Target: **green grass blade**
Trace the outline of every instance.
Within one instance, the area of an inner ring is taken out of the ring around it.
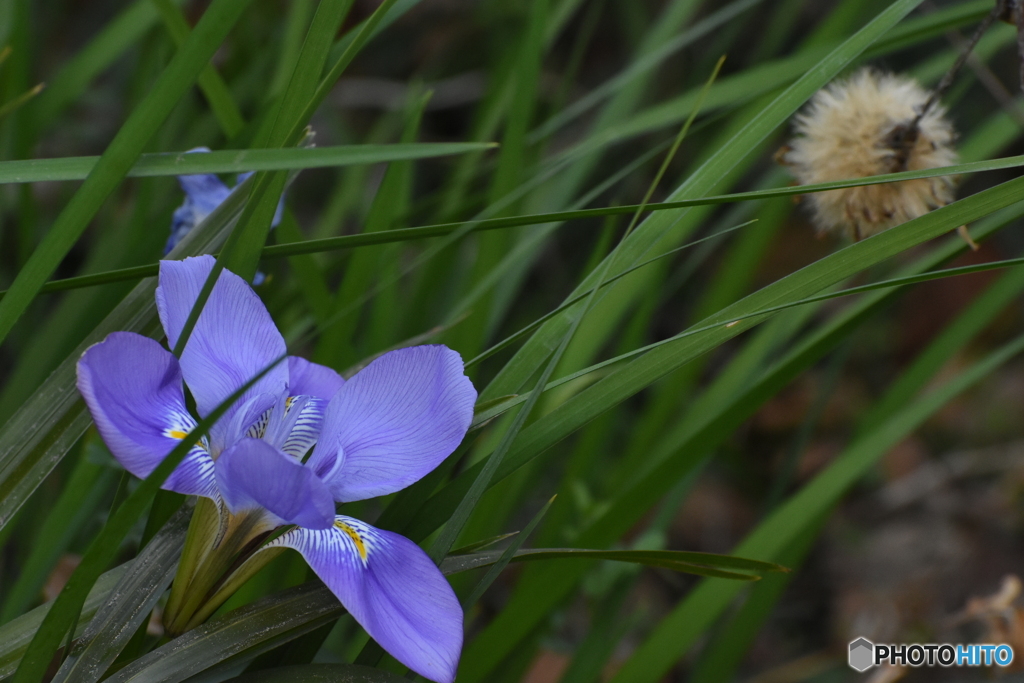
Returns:
[[[120,580],[76,643],[53,679],[53,683],[94,683],[100,680],[141,624],[148,619],[151,611],[171,583],[184,543],[193,505],[185,505],[180,508],[128,566]]]
[[[106,567],[111,563],[123,539],[150,503],[160,487],[200,438],[208,434],[211,427],[243,393],[287,356],[282,356],[261,371],[232,394],[205,418],[182,440],[117,508],[101,531],[93,539],[78,566],[47,613],[26,652],[14,676],[13,683],[31,683],[43,677],[65,634],[73,629],[89,592]]]
[[[722,178],[776,128],[782,124],[815,92],[829,81],[846,65],[889,30],[918,4],[920,0],[897,0],[853,36],[816,64],[765,108],[738,133],[722,146],[669,197],[670,201],[695,198],[710,192]],[[552,340],[560,337],[567,324],[565,319],[554,319],[538,331],[481,394],[485,400],[500,395],[518,392],[526,378],[535,372],[545,354],[543,349],[553,346]],[[644,221],[625,244],[620,257],[627,264],[636,262],[664,238],[678,218],[676,213],[658,213]],[[592,285],[588,277],[577,288],[573,295]]]
[[[197,80],[214,114],[228,138],[234,137],[243,129],[245,122],[226,85],[212,65],[208,65],[201,73]],[[182,47],[187,39],[191,29],[180,8],[171,0],[150,0],[155,4],[166,27],[178,47]]]
[[[404,683],[405,679],[395,674],[381,669],[349,664],[319,664],[281,666],[266,670],[249,672],[240,677],[229,679],[224,683]]]
[[[53,605],[52,600],[11,621],[0,627],[0,679],[7,680],[15,671],[24,653],[47,613]],[[127,566],[121,565],[105,573],[99,578],[87,597],[80,616],[76,637],[80,635],[88,626],[93,617],[106,601],[110,592],[123,576]]]
[[[292,170],[344,166],[436,157],[460,154],[494,148],[494,143],[416,143],[387,145],[359,145],[313,148],[222,150],[200,154],[190,153],[142,154],[126,173],[127,177],[159,177],[211,173],[239,173],[251,171]],[[72,157],[74,158],[0,161],[0,184],[51,181],[84,180],[94,171],[101,157]]]
[[[17,580],[5,593],[5,598],[0,616],[0,623],[6,623],[23,612],[36,599],[56,562],[67,549],[73,537],[91,517],[113,482],[115,473],[91,462],[83,451],[64,488],[35,538],[28,558],[22,567]]]
[[[462,602],[463,611],[473,606],[507,566],[519,553],[522,545],[533,533],[537,526],[549,510],[555,498],[552,498],[538,511],[523,530],[517,534],[509,546],[500,552],[488,571],[474,587],[472,591]],[[454,557],[461,557],[469,555],[461,554]]]
[[[93,79],[106,69],[119,57],[146,34],[160,20],[152,0],[137,0],[110,21],[99,34],[55,75],[47,80],[49,85],[32,107],[37,116],[36,125],[38,131],[48,129],[66,107],[86,91]]]
[[[769,559],[777,557],[795,538],[806,524],[819,518],[887,451],[953,398],[969,388],[1024,350],[1024,337],[1019,337],[986,357],[943,385],[909,405],[852,446],[837,460],[757,527],[736,549],[738,553]],[[616,674],[613,683],[653,683],[661,678],[679,656],[688,650],[696,638],[721,612],[736,594],[734,586],[712,581],[703,584],[686,598],[657,628]]]
[[[537,548],[516,551],[513,556],[513,562],[526,562],[555,559],[597,559],[638,564],[687,573],[695,566],[719,569],[730,569],[746,572],[756,577],[765,574],[789,571],[784,567],[774,563],[733,556],[709,553],[667,550],[597,550],[574,548]],[[506,551],[486,551],[464,555],[455,555],[447,557],[442,564],[442,569],[447,575],[480,567],[493,565],[501,560]]]
[[[148,95],[132,113],[72,199],[64,209],[13,282],[7,296],[0,300],[0,344],[4,340],[36,295],[39,289],[52,274],[108,197],[121,181],[145,146],[189,86],[193,83],[251,0],[214,0],[183,47],[173,58]]]
[[[105,680],[111,683],[171,683],[185,680],[216,665],[227,668],[239,660],[244,661],[318,628],[338,618],[344,612],[335,597],[323,585],[305,584],[239,608],[189,631],[134,661]]]

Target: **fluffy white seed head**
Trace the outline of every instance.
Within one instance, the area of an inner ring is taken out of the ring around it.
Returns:
[[[806,108],[795,120],[795,137],[780,156],[801,185],[864,177],[909,170],[921,170],[955,164],[957,159],[953,146],[955,133],[942,107],[934,104],[918,123],[917,140],[903,146],[902,155],[897,137],[909,129],[930,94],[911,78],[864,69],[846,80],[833,83],[816,93]],[[954,200],[956,178],[944,176],[807,194],[803,197],[809,205],[819,231],[840,232],[855,240],[862,239],[920,216]]]

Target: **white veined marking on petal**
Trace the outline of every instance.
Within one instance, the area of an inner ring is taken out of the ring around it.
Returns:
[[[263,438],[273,410],[272,408],[265,411],[257,420],[257,421],[246,430],[245,435],[252,438]]]
[[[300,458],[308,452],[315,444],[319,436],[323,417],[324,401],[311,397],[301,409],[282,448],[283,451],[295,457]],[[292,404],[298,396],[286,399],[286,415]]]
[[[178,414],[173,416],[171,421],[172,425],[164,430],[164,435],[179,441],[187,437],[198,424],[189,416],[185,416]],[[205,451],[209,451],[208,439],[204,435],[192,448],[199,448]]]
[[[345,522],[337,519],[334,524],[337,528],[347,535],[356,549],[365,568],[367,565],[367,561],[368,551],[366,542],[357,529]]]

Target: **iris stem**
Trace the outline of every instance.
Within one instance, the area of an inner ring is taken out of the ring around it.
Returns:
[[[225,510],[223,514],[229,514],[227,528],[219,543],[208,551],[201,561],[185,591],[185,599],[180,609],[166,619],[165,628],[169,634],[175,635],[185,632],[194,618],[208,603],[212,593],[219,582],[234,563],[239,553],[243,550],[250,540],[267,529],[266,519],[262,511],[232,515]],[[210,615],[219,605],[208,611]]]

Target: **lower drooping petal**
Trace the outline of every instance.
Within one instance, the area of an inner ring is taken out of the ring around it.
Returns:
[[[399,661],[421,675],[439,683],[450,683],[454,680],[463,640],[463,614],[457,598],[447,581],[423,550],[403,536],[376,528],[349,517],[336,516],[332,528],[325,530],[293,529],[267,545],[296,549],[352,615],[379,644]]]
[[[86,350],[77,364],[77,383],[102,437],[114,456],[130,472],[139,478],[145,478],[196,425],[185,406],[181,373],[177,360],[155,340],[129,332],[116,332]],[[195,494],[217,499],[212,462],[204,447],[197,444],[164,483],[163,488],[186,494]]]
[[[216,462],[216,482],[223,498],[231,513],[261,508],[269,512],[275,523],[297,524],[310,529],[330,529],[334,516],[334,502],[329,491],[311,470],[264,441],[252,438],[244,438],[223,452]]]
[[[375,360],[344,384],[328,405],[318,445],[309,463],[328,484],[337,501],[345,502],[385,495],[404,488],[423,477],[454,451],[465,435],[471,422],[477,394],[471,382],[465,375],[462,360],[458,353],[440,344],[405,348],[389,352]]]
[[[288,356],[288,362],[289,382],[288,391],[290,395],[308,395],[329,401],[334,396],[344,383],[344,379],[331,368],[311,362],[296,356]]]
[[[183,376],[196,401],[199,414],[205,417],[232,394],[285,353],[285,343],[261,300],[239,276],[226,270],[221,272],[180,358]],[[214,257],[207,255],[178,261],[160,261],[159,287],[156,292],[157,307],[170,347],[174,346],[215,262]],[[285,393],[288,377],[287,365],[282,360],[243,394],[236,407],[252,396],[267,393],[279,396]],[[233,410],[224,417],[229,420]]]

